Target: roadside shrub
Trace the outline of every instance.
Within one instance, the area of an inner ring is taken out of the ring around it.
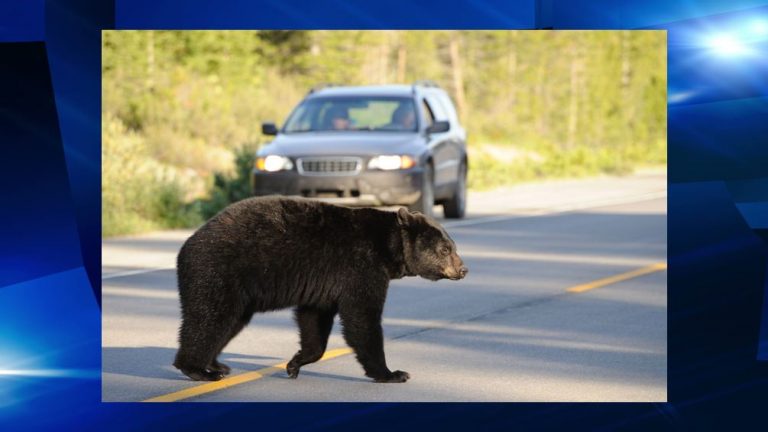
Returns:
[[[203,218],[207,219],[213,216],[229,204],[252,196],[251,183],[251,174],[254,162],[256,149],[256,145],[250,144],[246,144],[239,147],[233,151],[234,161],[234,172],[230,174],[219,172],[214,173],[212,187],[208,198],[199,201],[200,211]]]
[[[186,189],[169,168],[160,164],[149,156],[143,137],[129,130],[116,118],[107,115],[102,120],[102,235],[106,237],[147,231],[157,229],[188,227],[200,223],[199,211],[194,204],[184,203]]]

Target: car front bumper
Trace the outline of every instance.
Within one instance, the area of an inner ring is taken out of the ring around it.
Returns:
[[[274,195],[298,196],[319,199],[337,204],[353,206],[408,205],[420,199],[423,175],[423,169],[418,167],[407,170],[379,171],[363,171],[354,175],[301,175],[296,170],[271,173],[253,170],[252,175],[252,187],[255,196]]]

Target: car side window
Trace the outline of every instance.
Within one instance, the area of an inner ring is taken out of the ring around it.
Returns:
[[[422,99],[422,106],[426,120],[426,126],[429,127],[435,122],[435,117],[431,108],[426,99]]]
[[[438,100],[441,104],[447,113],[449,118],[450,118],[451,122],[458,124],[459,123],[458,118],[457,111],[456,113],[455,107],[450,99],[447,94],[439,94]]]
[[[445,111],[439,100],[436,99],[432,96],[427,96],[426,102],[430,109],[433,115],[433,120],[438,121],[447,121],[449,120],[448,116]]]

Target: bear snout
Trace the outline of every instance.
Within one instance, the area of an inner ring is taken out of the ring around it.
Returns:
[[[468,273],[469,270],[468,269],[466,266],[462,266],[459,270],[459,278],[461,279],[465,277]]]
[[[455,252],[451,257],[451,264],[449,270],[447,273],[449,278],[453,280],[458,280],[462,279],[467,275],[469,270],[464,264],[463,260],[458,256]]]
[[[448,267],[445,271],[445,277],[452,280],[458,280],[462,279],[466,276],[468,272],[468,268],[463,265],[459,268],[453,267]]]

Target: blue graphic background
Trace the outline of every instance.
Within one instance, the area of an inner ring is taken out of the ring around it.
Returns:
[[[304,429],[365,426],[370,429],[457,427],[506,429],[512,427],[610,429],[618,427],[733,429],[766,421],[763,409],[768,390],[768,358],[768,301],[766,280],[768,228],[768,49],[766,39],[750,43],[754,56],[717,56],[704,42],[715,33],[745,31],[753,20],[768,20],[768,1],[733,0],[619,2],[611,0],[475,0],[411,1],[187,0],[29,0],[0,2],[0,187],[3,191],[0,218],[0,369],[38,371],[32,376],[0,375],[0,428],[91,430],[221,428],[230,427]],[[101,404],[100,391],[100,30],[109,29],[250,29],[260,28],[469,29],[667,29],[669,46],[669,404],[241,404]]]

